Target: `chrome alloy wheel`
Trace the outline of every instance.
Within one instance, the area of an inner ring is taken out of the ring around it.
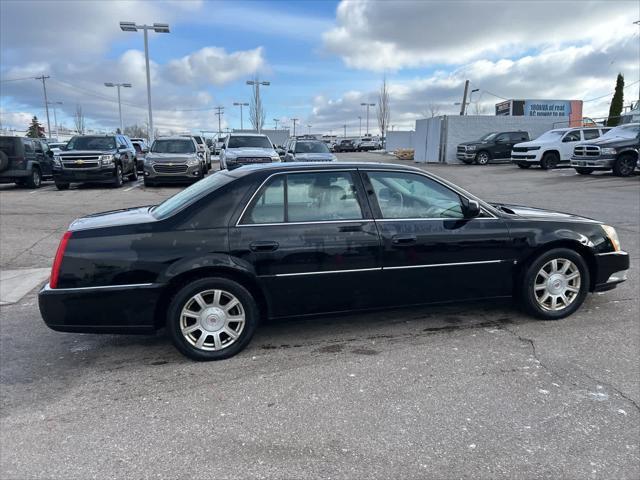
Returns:
[[[573,303],[579,294],[581,286],[581,276],[580,271],[574,263],[567,259],[561,258],[557,258],[545,263],[536,275],[534,283],[534,291],[537,302],[542,309],[549,311],[560,311],[566,308]]]
[[[235,343],[240,336],[245,326],[245,311],[240,301],[232,294],[225,290],[204,290],[192,296],[185,304],[180,315],[180,329],[185,339],[196,348],[207,351],[218,351],[226,348]]]

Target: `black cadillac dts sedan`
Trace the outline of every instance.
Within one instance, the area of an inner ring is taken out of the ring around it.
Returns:
[[[376,163],[288,163],[250,166],[215,173],[157,205],[96,214],[74,221],[62,238],[53,265],[50,281],[39,293],[40,310],[48,327],[67,332],[150,333],[165,326],[175,346],[184,354],[196,360],[215,360],[235,355],[248,344],[261,318],[309,315],[431,303],[514,296],[529,313],[543,319],[560,319],[575,312],[589,292],[608,290],[625,280],[629,262],[614,229],[597,221],[568,214],[519,206],[487,203],[441,178],[416,168]]]

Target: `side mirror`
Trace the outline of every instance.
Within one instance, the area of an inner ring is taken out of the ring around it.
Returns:
[[[288,150],[288,152],[286,153],[290,154],[294,154],[294,151],[292,150]]]
[[[479,203],[475,200],[471,200],[463,198],[462,202],[463,212],[465,218],[472,218],[476,217],[480,215],[481,211]]]
[[[46,153],[48,157],[53,158],[54,156],[54,152],[51,150],[47,150],[47,153]]]

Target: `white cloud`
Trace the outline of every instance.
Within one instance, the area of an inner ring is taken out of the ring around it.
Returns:
[[[265,67],[262,47],[250,50],[228,53],[222,48],[208,46],[172,62],[167,65],[168,72],[172,79],[181,84],[199,84],[212,83],[216,85],[222,85],[246,76],[254,74]]]
[[[341,56],[349,67],[381,71],[437,64],[459,65],[480,58],[504,58],[519,55],[533,48],[561,47],[566,42],[596,42],[602,45],[614,39],[635,34],[638,28],[631,24],[638,18],[638,3],[616,0],[604,2],[592,1],[558,1],[552,2],[406,1],[343,0],[337,10],[336,26],[324,34],[324,47],[330,52]]]

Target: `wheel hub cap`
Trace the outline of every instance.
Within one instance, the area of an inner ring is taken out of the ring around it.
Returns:
[[[545,310],[554,311],[559,311],[563,310],[573,303],[580,293],[581,283],[581,275],[577,266],[568,259],[558,258],[545,263],[536,275],[533,288],[538,305]]]
[[[222,329],[226,323],[227,317],[223,310],[219,308],[215,307],[211,307],[204,310],[200,317],[200,322],[203,328],[208,331],[218,331]]]

